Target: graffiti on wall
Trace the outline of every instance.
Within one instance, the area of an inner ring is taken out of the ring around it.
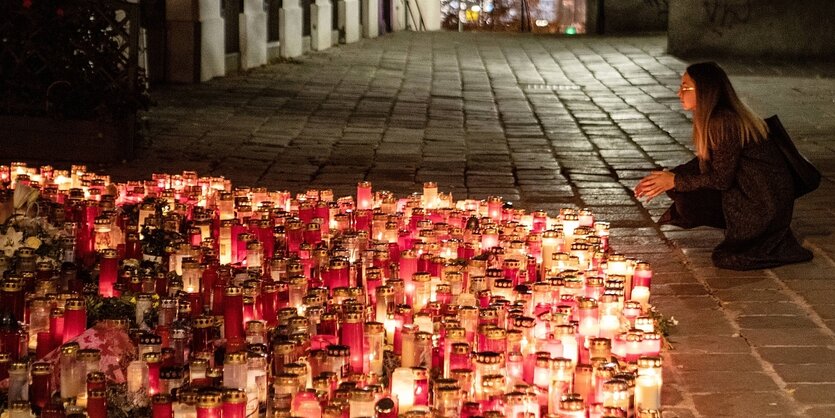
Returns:
[[[748,23],[752,15],[752,0],[703,0],[703,3],[710,29],[713,32],[720,36],[724,35],[725,31],[732,28],[736,25]]]

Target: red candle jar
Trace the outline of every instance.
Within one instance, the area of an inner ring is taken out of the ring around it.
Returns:
[[[205,393],[198,395],[196,411],[197,418],[221,418],[222,414],[222,410],[221,395],[214,393]]]
[[[371,183],[367,181],[357,183],[357,210],[368,210],[373,209],[372,187]]]
[[[349,261],[343,257],[335,257],[329,260],[329,268],[325,280],[325,284],[332,292],[334,288],[343,287],[350,287],[349,276]]]
[[[32,367],[31,375],[32,375],[31,383],[29,387],[29,399],[35,409],[40,410],[46,406],[51,397],[52,366],[48,363],[35,363]]]
[[[223,418],[246,418],[246,408],[247,396],[245,390],[235,389],[229,389],[224,392],[222,399],[222,414]]]
[[[362,314],[359,312],[347,312],[344,317],[344,321],[340,331],[340,343],[349,347],[350,353],[350,359],[349,363],[351,368],[354,372],[360,372],[363,370],[364,358],[364,352],[363,348],[364,338],[364,325],[362,322]]]
[[[64,315],[64,326],[63,339],[62,343],[65,343],[75,338],[84,332],[87,328],[87,320],[86,307],[84,299],[76,298],[71,298],[66,301]]]
[[[12,313],[14,316],[15,320],[22,321],[24,318],[25,305],[24,282],[20,280],[8,279],[2,282],[0,289],[0,303],[2,303],[3,309],[4,311]]]
[[[107,418],[107,412],[105,390],[97,390],[88,391],[87,408],[87,414],[89,418]]]
[[[192,350],[194,352],[207,351],[211,351],[211,343],[213,339],[213,331],[214,321],[213,317],[206,316],[202,316],[195,319],[193,323]]]
[[[268,327],[275,327],[277,324],[278,291],[277,284],[265,282],[262,286],[261,291],[261,309],[263,318],[266,322]]]
[[[242,288],[235,286],[230,286],[225,289],[223,308],[224,315],[224,335],[227,339],[244,338],[243,299]]]
[[[95,390],[106,390],[106,377],[104,373],[98,371],[88,372],[86,379],[86,387],[88,393]]]
[[[100,251],[101,259],[100,264],[99,287],[99,292],[102,297],[114,297],[114,291],[113,287],[117,280],[118,272],[118,254],[116,250],[108,248]]]
[[[164,394],[157,394],[152,396],[152,418],[173,418],[173,410],[172,399],[170,395]]]
[[[0,381],[7,379],[9,376],[9,369],[12,361],[10,353],[0,352]]]
[[[160,378],[161,356],[160,352],[154,352],[150,353],[146,353],[142,356],[144,361],[148,366],[148,386],[149,384],[148,393],[150,395],[157,395],[160,391]]]

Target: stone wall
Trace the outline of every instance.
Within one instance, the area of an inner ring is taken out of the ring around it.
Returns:
[[[596,0],[600,3],[596,7],[602,6],[602,20],[598,27],[604,34],[646,32],[663,31],[667,30],[668,10],[669,0]],[[591,4],[594,0],[587,0]]]
[[[704,56],[736,56],[790,58],[835,58],[835,24],[831,21],[835,16],[835,0],[669,0],[668,52],[675,55],[695,57]]]

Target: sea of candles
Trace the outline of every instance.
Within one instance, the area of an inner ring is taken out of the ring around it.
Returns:
[[[148,396],[153,418],[188,417],[491,417],[660,417],[661,401],[661,338],[650,312],[651,265],[609,249],[609,227],[588,211],[566,208],[554,215],[515,209],[498,197],[455,201],[434,183],[426,183],[422,192],[397,199],[391,192],[373,190],[370,182],[358,183],[355,196],[335,199],[331,190],[309,190],[299,195],[231,185],[227,179],[200,177],[194,172],[153,175],[152,180],[117,184],[78,165],[67,171],[18,163],[0,167],[3,188],[30,187],[41,190],[38,214],[63,231],[60,269],[25,261],[9,267],[2,281],[2,307],[13,319],[0,325],[0,378],[8,378],[11,410],[58,414],[55,410],[85,407],[89,418],[106,417],[105,383],[99,370],[97,352],[84,352],[73,339],[86,330],[87,314],[79,269],[91,270],[98,278],[97,292],[103,296],[135,296],[134,328],[128,330],[138,346],[124,372],[129,393]],[[56,348],[61,350],[58,364],[40,361]],[[141,258],[155,267],[138,269],[132,258]],[[20,248],[19,259],[31,260],[30,249]]]

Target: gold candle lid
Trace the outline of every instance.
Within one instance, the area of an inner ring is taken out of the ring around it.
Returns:
[[[202,408],[215,408],[221,406],[221,395],[218,393],[203,393],[198,395],[197,400],[197,407]]]
[[[34,363],[32,367],[32,375],[49,375],[52,373],[52,369],[51,364],[43,362]]]
[[[242,364],[246,362],[247,355],[243,352],[237,352],[235,353],[227,353],[225,357],[225,363],[232,364]]]
[[[61,353],[65,355],[73,355],[77,354],[80,348],[80,347],[79,343],[75,342],[68,342],[70,343],[66,343],[61,346]]]
[[[247,400],[247,395],[245,391],[238,389],[228,389],[224,391],[222,399],[224,403],[229,403],[234,404],[245,403]]]

